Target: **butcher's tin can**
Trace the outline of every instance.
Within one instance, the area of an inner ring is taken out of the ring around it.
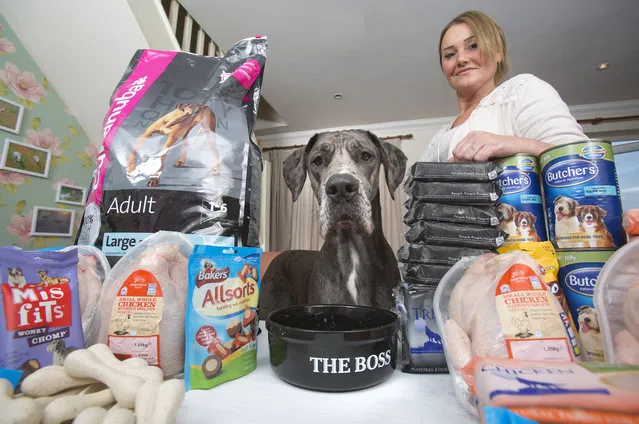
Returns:
[[[627,237],[622,225],[622,208],[612,146],[609,141],[591,140],[562,145],[547,150],[540,156],[549,236],[555,247],[572,249],[587,248],[607,249],[620,247],[627,242]]]
[[[501,171],[496,181],[502,191],[496,207],[500,221],[499,227],[509,235],[504,244],[506,246],[518,243],[547,241],[547,235],[538,163],[535,156],[521,154],[499,160],[497,163]]]
[[[598,313],[594,308],[593,295],[598,276],[605,263],[615,251],[614,249],[606,250],[588,249],[584,250],[558,250],[557,254],[559,265],[559,283],[563,291],[573,318],[575,319],[580,340],[585,353],[584,358],[593,361],[604,361],[603,340]]]

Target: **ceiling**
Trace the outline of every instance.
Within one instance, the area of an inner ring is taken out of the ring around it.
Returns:
[[[570,106],[639,99],[639,1],[635,0],[458,0],[445,2],[432,0],[326,0],[319,1],[277,0],[268,1],[246,0],[231,3],[219,0],[179,0],[183,5],[221,47],[227,49],[240,39],[259,34],[269,36],[269,49],[262,94],[287,125],[259,130],[258,135],[451,116],[457,113],[456,98],[441,74],[438,62],[437,45],[441,28],[457,14],[469,9],[479,9],[493,17],[506,32],[512,66],[511,75],[530,72],[551,83]],[[597,67],[602,62],[611,63],[607,70],[598,72]],[[332,99],[335,92],[344,95],[341,100]]]

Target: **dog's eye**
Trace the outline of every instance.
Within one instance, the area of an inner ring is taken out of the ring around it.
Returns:
[[[370,153],[366,152],[362,152],[361,154],[361,158],[363,161],[367,161],[373,156]]]
[[[312,161],[312,163],[316,166],[321,166],[323,162],[322,157],[320,156],[316,156]]]

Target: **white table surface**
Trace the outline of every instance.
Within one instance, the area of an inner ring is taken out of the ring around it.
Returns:
[[[475,424],[480,421],[462,409],[455,396],[450,375],[446,374],[408,374],[397,371],[386,381],[374,387],[353,392],[335,393],[317,392],[299,388],[280,380],[270,367],[267,334],[263,322],[259,322],[263,332],[258,336],[258,364],[256,370],[244,377],[225,383],[210,390],[193,390],[188,392],[178,414],[177,424],[210,423],[230,424],[239,423],[280,424],[284,423],[319,424],[347,423],[352,424],[392,423],[413,424],[420,423]]]

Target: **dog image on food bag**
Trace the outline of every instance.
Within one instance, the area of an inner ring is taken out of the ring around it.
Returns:
[[[513,236],[517,234],[517,226],[515,222],[515,215],[517,212],[514,206],[506,203],[498,203],[495,208],[499,218],[499,228],[503,231],[509,234],[509,236]]]
[[[15,287],[22,288],[27,284],[24,274],[21,268],[15,267],[8,267],[8,283],[11,287]]]
[[[40,285],[46,286],[60,284],[68,283],[69,279],[67,278],[51,277],[48,276],[48,271],[44,270],[39,270],[38,274],[40,278]]]
[[[514,221],[516,228],[516,236],[528,239],[536,242],[541,241],[535,229],[534,225],[537,219],[532,213],[524,211],[520,212],[515,212],[514,217]]]
[[[579,207],[579,203],[574,199],[563,196],[557,196],[554,201],[555,229],[555,238],[558,248],[582,247],[583,243],[578,241],[560,240],[561,236],[568,236],[571,234],[575,234],[580,232],[580,227],[577,215],[577,208]]]
[[[167,137],[162,149],[160,166],[155,175],[150,177],[146,186],[155,187],[160,184],[160,175],[164,167],[166,156],[171,148],[177,143],[182,136],[181,157],[172,165],[177,168],[184,167],[188,150],[188,141],[190,133],[196,126],[200,126],[195,138],[203,132],[210,143],[213,153],[213,165],[210,173],[215,176],[219,171],[220,162],[215,140],[216,119],[215,115],[209,107],[203,104],[192,104],[183,103],[176,105],[176,109],[161,117],[149,125],[144,132],[137,140],[129,155],[127,171],[130,175],[135,171],[137,153],[153,135],[159,134]]]
[[[610,247],[615,247],[613,239],[604,222],[604,218],[607,213],[605,210],[598,206],[585,205],[577,207],[577,214],[579,221],[580,234],[589,235],[590,237],[587,242],[583,243],[588,247],[594,248],[599,247],[603,248]]]
[[[603,350],[603,341],[597,312],[592,306],[584,305],[578,309],[578,318],[579,334],[584,348],[586,352],[594,352]]]

